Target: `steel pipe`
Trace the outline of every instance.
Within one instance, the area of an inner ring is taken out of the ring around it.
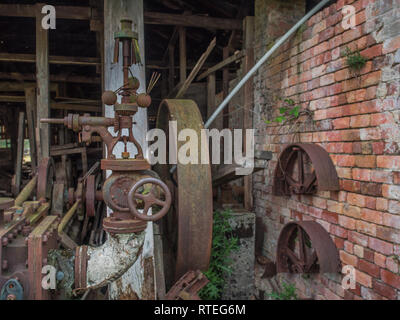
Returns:
[[[207,121],[204,127],[208,128],[211,124],[222,111],[228,104],[235,95],[243,86],[267,60],[296,30],[304,23],[323,7],[326,4],[331,0],[322,0],[310,11],[301,19],[284,35],[273,45],[271,49],[267,51],[264,55],[252,68],[243,78],[229,94],[218,107],[210,117]]]

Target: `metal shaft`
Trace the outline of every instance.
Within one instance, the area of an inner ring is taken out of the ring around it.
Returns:
[[[30,196],[34,190],[36,186],[38,178],[36,174],[30,181],[19,194],[15,200],[15,206],[22,206],[22,205]]]
[[[301,19],[283,36],[276,42],[270,50],[268,50],[265,54],[252,68],[236,86],[229,94],[210,117],[206,123],[205,128],[209,127],[215,119],[222,111],[235,95],[243,86],[254,74],[258,70],[262,64],[264,64],[267,60],[287,39],[304,23],[312,16],[317,12],[326,4],[331,0],[322,0],[310,11]]]

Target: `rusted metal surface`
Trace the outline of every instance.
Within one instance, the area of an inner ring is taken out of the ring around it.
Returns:
[[[285,225],[281,232],[278,240],[276,265],[278,273],[336,273],[341,271],[338,251],[330,236],[324,228],[318,223],[314,221],[299,221],[297,222],[291,222]]]
[[[165,300],[200,300],[198,293],[203,287],[207,285],[209,281],[205,275],[199,270],[195,271],[191,270],[184,274],[171,288],[166,295]]]
[[[38,169],[37,193],[37,199],[41,199],[46,200],[46,199],[51,200],[52,198],[53,181],[55,176],[54,163],[52,157],[47,157],[41,159]]]
[[[0,210],[4,210],[9,208],[13,206],[15,201],[14,200],[13,198],[8,198],[0,197]]]
[[[212,220],[213,206],[211,172],[210,165],[202,164],[188,164],[184,165],[177,163],[177,169],[171,177],[169,165],[157,165],[153,168],[167,184],[176,186],[172,192],[175,197],[172,208],[172,212],[163,219],[160,226],[163,237],[165,275],[168,288],[183,275],[190,270],[207,270],[209,263],[211,251],[212,231]],[[199,110],[195,102],[191,100],[168,100],[163,101],[160,106],[157,119],[157,127],[168,133],[169,121],[177,121],[177,132],[186,128],[195,130],[200,140],[203,123]],[[208,146],[203,146],[198,140],[198,145],[204,148],[203,152],[208,156]],[[178,148],[185,142],[178,142]]]
[[[133,185],[128,195],[128,203],[130,211],[136,218],[140,220],[151,221],[156,221],[160,219],[167,214],[170,208],[171,204],[171,194],[166,184],[158,179],[154,178],[147,178],[139,180],[135,185]],[[154,206],[158,206],[162,208],[157,211],[150,216],[148,215],[149,209]],[[141,214],[138,210],[139,203],[137,202],[142,202],[143,207],[143,211]],[[144,193],[149,187],[151,185],[150,189],[148,193]],[[163,200],[159,197],[162,195],[165,196]],[[162,189],[157,193],[156,189]],[[143,187],[147,186],[147,188]]]
[[[75,288],[78,289],[82,288],[86,288],[87,284],[87,267],[88,257],[87,253],[88,251],[88,247],[84,245],[82,246],[76,247],[75,254]]]
[[[329,155],[321,146],[314,144],[290,144],[282,152],[279,157],[274,176],[273,193],[277,195],[306,194],[313,194],[318,191],[336,191],[340,189],[337,173],[335,167]]]
[[[86,184],[85,201],[86,207],[86,215],[89,217],[94,217],[96,209],[95,210],[96,196],[97,187],[96,184],[96,177],[95,175],[91,175],[87,177]]]
[[[47,300],[51,298],[49,290],[44,290],[42,287],[42,277],[43,279],[42,270],[43,266],[48,265],[47,258],[49,250],[58,248],[57,232],[56,229],[59,222],[59,217],[55,216],[47,216],[30,234],[28,238],[28,266],[29,274],[30,294],[29,298],[33,300]]]

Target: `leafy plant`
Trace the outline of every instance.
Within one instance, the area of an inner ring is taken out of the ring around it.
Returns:
[[[343,55],[347,57],[346,62],[349,68],[355,72],[359,72],[365,65],[367,61],[365,57],[361,55],[358,49],[353,52],[351,51],[349,47],[346,47]]]
[[[200,298],[204,300],[215,300],[220,299],[225,282],[224,277],[232,272],[230,265],[232,261],[230,257],[231,253],[238,249],[238,238],[233,235],[233,231],[229,223],[229,220],[231,216],[231,210],[227,210],[223,211],[214,211],[213,230],[213,235],[211,257],[209,268],[204,274],[210,281],[199,293]]]
[[[270,297],[276,300],[297,300],[298,298],[296,291],[296,287],[292,284],[287,284],[286,282],[282,282],[282,285],[283,289],[280,293],[274,292],[268,294]]]
[[[272,121],[266,120],[265,123],[269,124],[273,122],[282,123],[291,120],[297,119],[300,115],[301,106],[299,105],[295,105],[295,104],[294,100],[290,99],[284,99],[285,106],[280,108],[279,107],[280,116],[276,117]]]

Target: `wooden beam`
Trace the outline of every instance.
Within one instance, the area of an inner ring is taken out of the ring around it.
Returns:
[[[94,66],[101,65],[101,62],[99,58],[85,57],[80,57],[58,56],[49,56],[49,64],[70,65],[83,65]],[[34,63],[36,62],[36,56],[33,54],[20,54],[0,53],[0,61],[11,62]]]
[[[59,19],[85,20],[90,20],[92,16],[92,10],[90,7],[74,6],[55,6],[56,12],[56,18]],[[36,5],[16,4],[0,4],[0,16],[21,17],[27,17],[36,18]],[[45,16],[41,14],[41,8],[46,4],[41,4],[40,9],[40,15]]]
[[[51,109],[62,110],[66,110],[84,112],[93,112],[102,113],[102,106],[85,105],[77,104],[56,103],[55,103],[51,103]]]
[[[207,117],[210,117],[212,113],[215,109],[216,86],[216,77],[214,72],[207,77]]]
[[[91,77],[67,75],[60,74],[58,75],[50,75],[50,81],[53,82],[81,83],[96,84],[102,83],[100,77]],[[34,74],[25,73],[5,72],[0,72],[0,79],[10,79],[20,81],[36,81],[36,75]]]
[[[38,162],[39,164],[41,159],[50,156],[50,125],[40,122],[40,119],[50,117],[50,112],[49,67],[49,47],[48,30],[42,28],[42,24],[41,22],[42,18],[41,9],[44,4],[37,3],[36,6],[36,59],[37,81],[37,125],[39,129],[40,150],[38,150]]]
[[[169,57],[169,71],[168,78],[169,88],[169,92],[171,92],[173,90],[174,86],[175,70],[174,63],[174,52],[175,48],[172,44],[168,49]]]
[[[36,97],[36,87],[30,87],[25,89],[26,109],[28,128],[28,133],[30,145],[30,149],[31,163],[32,172],[36,172],[37,164],[36,148],[35,133],[35,118],[36,102],[37,104]]]
[[[24,144],[25,122],[25,116],[24,112],[19,112],[18,129],[17,151],[17,156],[15,168],[15,184],[14,195],[16,196],[19,194],[21,185],[22,171],[22,166],[24,150]]]
[[[30,82],[19,82],[1,81],[0,84],[0,92],[25,92],[26,87],[34,87],[36,83]],[[53,93],[58,91],[58,84],[54,83],[50,85],[50,89]]]
[[[183,26],[178,28],[179,38],[179,56],[180,76],[180,82],[183,84],[186,79],[187,75],[187,63],[186,36],[186,30]]]
[[[244,64],[244,73],[248,73],[254,65],[254,29],[255,25],[254,21],[254,17],[249,16],[244,19],[243,27],[244,29],[244,44],[246,52]],[[253,78],[251,78],[244,86],[244,97],[243,120],[243,128],[244,130],[252,127],[252,112],[254,101]],[[252,176],[250,175],[244,177],[244,206],[246,210],[253,211],[253,193]],[[247,139],[243,139],[245,154],[248,147],[246,144]]]
[[[209,75],[223,68],[236,61],[240,59],[244,56],[244,51],[236,51],[235,54],[225,59],[219,63],[212,67],[207,70],[201,74],[197,77],[197,81],[199,81],[205,78]]]
[[[215,18],[213,17],[197,15],[185,15],[165,13],[155,12],[144,12],[144,23],[147,24],[168,25],[172,25],[186,27],[193,27],[209,29],[233,30],[242,28],[242,21],[238,19]]]
[[[190,74],[179,90],[176,96],[176,99],[182,98],[188,88],[197,75],[201,68],[204,63],[214,48],[216,44],[216,38],[214,38],[210,43],[207,49],[206,50],[199,59],[195,67]]]
[[[0,102],[4,102],[19,103],[24,103],[25,101],[25,96],[15,96],[1,95],[0,98]]]

